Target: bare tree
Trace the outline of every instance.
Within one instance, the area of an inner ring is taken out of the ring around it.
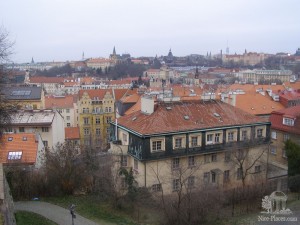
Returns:
[[[199,175],[201,170],[202,163],[192,165],[186,165],[174,166],[174,164],[169,162],[162,163],[156,162],[155,165],[149,167],[153,175],[157,182],[153,188],[152,192],[155,199],[159,201],[166,220],[165,224],[175,224],[179,225],[184,224],[188,225],[197,224],[201,224],[207,217],[211,213],[218,207],[222,205],[215,203],[220,200],[221,192],[216,189],[211,187],[205,188],[201,183]],[[170,174],[166,173],[166,168],[170,169]],[[171,194],[168,189],[171,185]]]
[[[11,117],[12,113],[16,111],[17,107],[16,105],[8,103],[5,97],[1,91],[2,90],[3,90],[4,83],[5,69],[3,64],[9,60],[9,57],[12,53],[12,48],[14,44],[15,43],[10,41],[8,32],[2,27],[0,27],[0,137],[4,130],[9,124],[11,120]]]
[[[246,184],[246,180],[250,175],[254,175],[258,178],[264,179],[265,177],[262,172],[267,172],[266,167],[267,169],[267,162],[266,157],[267,151],[267,147],[263,146],[259,148],[244,147],[246,148],[232,148],[232,150],[228,151],[227,154],[229,154],[228,159],[232,164],[233,168],[237,168],[236,172],[237,178],[241,180],[243,186],[244,188]]]

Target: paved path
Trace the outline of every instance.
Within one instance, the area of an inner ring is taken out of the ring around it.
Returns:
[[[36,213],[41,215],[51,220],[60,225],[65,225],[72,224],[72,220],[71,216],[70,211],[66,209],[49,203],[36,201],[25,201],[23,202],[15,202],[15,210],[26,211],[28,211]],[[100,225],[96,223],[81,216],[77,214],[76,213],[76,217],[74,220],[74,225]]]

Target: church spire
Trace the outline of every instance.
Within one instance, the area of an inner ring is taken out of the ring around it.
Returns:
[[[34,64],[34,60],[32,56],[31,64]]]
[[[116,55],[116,52],[115,47],[114,45],[113,51],[113,55]]]

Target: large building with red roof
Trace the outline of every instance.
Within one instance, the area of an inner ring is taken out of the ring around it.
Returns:
[[[248,182],[252,180],[263,181],[266,177],[266,157],[270,135],[270,123],[263,118],[259,118],[223,102],[214,100],[177,102],[154,102],[153,98],[141,97],[141,109],[118,119],[118,123],[112,123],[117,131],[113,137],[116,141],[111,144],[111,151],[122,156],[124,166],[133,168],[139,185],[151,188],[155,191],[163,188],[165,192],[177,191],[179,171],[186,171],[182,178],[186,180],[186,185],[193,187],[211,186],[216,187],[225,187],[242,184],[241,176],[245,171],[234,163],[235,158],[245,156],[245,151],[250,158],[245,158],[246,163],[254,165],[249,170],[253,175],[243,181]],[[240,153],[238,157],[235,152]]]

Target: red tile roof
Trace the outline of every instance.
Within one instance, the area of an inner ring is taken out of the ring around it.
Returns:
[[[46,96],[45,99],[45,107],[46,109],[61,108],[73,108],[74,96],[72,95],[68,95],[66,96]]]
[[[126,97],[127,96],[133,95],[133,94],[137,93],[137,89],[114,89],[113,92],[114,90],[115,101],[118,101]]]
[[[65,139],[68,140],[76,139],[80,139],[80,132],[79,127],[66,127],[65,130]]]
[[[254,115],[270,115],[272,111],[276,110],[280,110],[284,108],[284,106],[280,103],[275,101],[270,97],[266,94],[264,96],[259,93],[250,93],[248,92],[245,94],[236,95],[236,101],[235,106],[240,109]]]
[[[20,133],[16,134],[4,134],[2,138],[1,144],[0,159],[0,163],[6,164],[9,163],[18,163],[33,164],[36,162],[38,147],[38,141],[36,141],[36,135],[32,133]],[[8,156],[9,152],[22,152],[22,156],[20,160],[8,160]],[[7,141],[9,137],[13,137],[11,141]],[[23,137],[25,137],[28,139],[25,141],[23,141]]]
[[[288,108],[281,110],[272,112],[270,119],[271,125],[272,123],[271,128],[283,131],[300,135],[300,106],[296,106]],[[293,119],[294,119],[294,126],[290,126],[286,125],[283,124],[283,118],[285,117]]]
[[[227,126],[241,125],[266,122],[266,120],[252,115],[230,105],[219,101],[209,101],[205,102],[193,101],[188,102],[181,102],[169,104],[165,103],[160,103],[156,105],[154,113],[147,115],[139,111],[124,116],[118,119],[118,123],[119,125],[143,135],[148,135],[162,133],[185,131],[213,128]],[[220,117],[215,116],[214,113],[220,114]],[[171,107],[171,109],[166,109],[167,105]],[[188,119],[183,118],[188,115]]]
[[[30,77],[30,83],[63,83],[65,78],[61,77],[51,77],[37,76],[33,76],[35,77]]]

